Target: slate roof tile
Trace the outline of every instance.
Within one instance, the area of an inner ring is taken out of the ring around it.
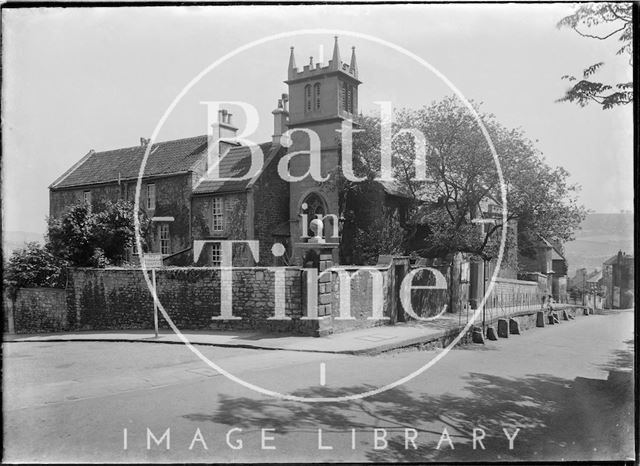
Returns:
[[[55,189],[109,182],[137,177],[147,147],[139,146],[92,153],[88,158],[65,177],[50,186]],[[199,136],[168,141],[153,144],[145,168],[144,176],[167,175],[189,171],[201,157],[206,156],[207,142],[207,135]]]
[[[249,146],[239,146],[231,149],[222,159],[220,163],[220,178],[237,178],[247,174],[251,166],[251,154]],[[246,189],[251,181],[251,179],[223,181],[212,179],[203,178],[199,183],[194,190],[194,194],[207,194],[242,191]],[[280,152],[284,153],[286,149],[279,145],[268,142],[259,145],[263,153],[265,165],[270,158]]]

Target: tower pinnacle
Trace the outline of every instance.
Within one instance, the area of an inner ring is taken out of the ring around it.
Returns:
[[[337,70],[341,69],[341,62],[339,49],[338,42],[338,36],[334,36],[334,40],[335,39],[333,52],[331,65],[332,69]]]
[[[288,70],[288,75],[289,79],[292,79],[297,71],[297,67],[295,62],[294,51],[294,46],[290,47],[290,54]]]
[[[349,69],[352,75],[357,79],[358,77],[358,70],[357,66],[355,50],[355,46],[352,47],[352,52],[350,64],[350,68]]]

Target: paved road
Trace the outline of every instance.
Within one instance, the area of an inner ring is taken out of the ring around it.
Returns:
[[[363,400],[314,404],[279,400],[248,390],[207,367],[184,346],[131,343],[4,343],[4,461],[290,461],[431,461],[622,459],[634,456],[633,387],[633,311],[606,315],[590,316],[494,342],[453,350],[428,371],[399,387]],[[237,376],[272,390],[304,396],[334,397],[359,393],[391,382],[421,367],[439,352],[414,350],[375,356],[354,356],[226,348],[198,347],[206,355]],[[170,428],[170,449],[155,444],[147,429],[158,439]],[[321,385],[320,365],[326,367],[325,385]],[[518,428],[511,450],[504,429],[512,438]],[[473,430],[480,441],[473,450]],[[320,450],[317,430],[323,430]],[[124,428],[127,433],[127,445],[124,449]]]

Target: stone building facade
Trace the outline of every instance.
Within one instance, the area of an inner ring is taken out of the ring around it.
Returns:
[[[605,298],[604,307],[608,309],[613,309],[617,308],[621,309],[634,307],[634,257],[620,251],[615,255],[603,263],[602,275],[602,280],[605,292]]]
[[[58,217],[74,203],[86,202],[98,209],[103,201],[135,200],[137,175],[147,152],[148,156],[141,181],[140,206],[146,212],[152,223],[147,241],[151,252],[162,255],[165,265],[219,265],[221,251],[220,240],[258,240],[261,245],[257,261],[246,245],[234,245],[235,266],[303,265],[309,239],[309,222],[317,217],[323,220],[325,240],[333,245],[333,262],[339,263],[339,250],[345,219],[339,208],[339,193],[334,182],[318,182],[309,175],[310,159],[309,152],[315,143],[319,144],[322,177],[339,169],[342,159],[338,133],[344,121],[352,120],[358,111],[358,88],[360,84],[354,47],[349,64],[342,61],[336,36],[332,57],[326,66],[311,63],[298,69],[291,47],[286,83],[288,89],[273,112],[273,136],[271,141],[258,145],[265,159],[261,169],[253,173],[251,148],[236,142],[237,129],[228,110],[220,110],[209,135],[155,143],[150,148],[148,140],[142,139],[139,146],[100,152],[92,151],[50,185],[50,217]],[[374,202],[368,204],[368,219],[386,214],[393,223],[400,224],[407,206],[407,196],[391,186],[373,181],[371,189]],[[285,180],[279,175],[278,166],[285,156],[290,175],[298,179]],[[274,255],[271,250],[276,243],[284,246],[285,254]],[[212,159],[210,146],[217,148],[220,156],[219,163]],[[284,147],[281,138],[288,129],[291,143]],[[211,176],[212,167],[218,167],[217,176]],[[309,135],[309,129],[317,135],[317,141]],[[197,242],[204,242],[203,248],[193,247]]]

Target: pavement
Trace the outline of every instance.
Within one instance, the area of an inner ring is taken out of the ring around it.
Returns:
[[[280,350],[337,354],[368,355],[429,343],[445,337],[453,337],[460,333],[469,319],[473,319],[473,310],[468,313],[446,314],[432,321],[424,322],[397,323],[392,326],[382,326],[357,330],[316,338],[308,336],[298,336],[279,333],[268,333],[253,331],[192,331],[186,330],[181,332],[191,344],[197,345],[267,350]],[[166,344],[183,344],[182,339],[170,330],[160,330],[158,337],[152,330],[124,330],[120,331],[88,331],[42,334],[3,334],[3,342],[65,342],[74,341],[159,343]],[[510,312],[507,316],[535,312],[537,308]],[[505,315],[492,314],[494,320]]]

